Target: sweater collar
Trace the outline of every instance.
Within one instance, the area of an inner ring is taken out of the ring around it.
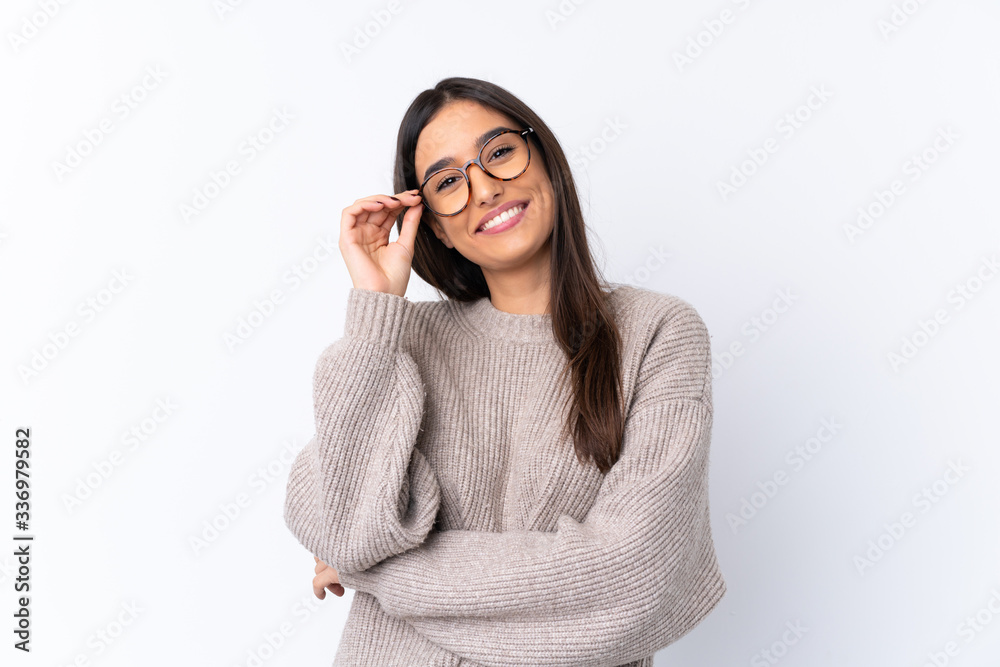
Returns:
[[[554,341],[551,314],[522,314],[510,313],[497,309],[492,303],[489,297],[483,297],[475,301],[460,303],[460,314],[477,334],[486,337],[503,340],[523,342],[534,341]]]

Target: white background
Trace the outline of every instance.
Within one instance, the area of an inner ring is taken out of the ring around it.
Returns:
[[[5,664],[67,665],[79,657],[101,665],[248,665],[253,652],[269,656],[264,665],[322,665],[334,655],[351,596],[316,601],[311,592],[314,561],[285,527],[281,515],[289,461],[313,433],[311,377],[320,350],[341,336],[349,279],[336,247],[341,209],[360,197],[390,191],[397,124],[414,96],[447,75],[482,77],[510,89],[546,119],[573,161],[595,255],[609,278],[679,295],[696,306],[710,328],[717,367],[711,477],[713,530],[729,593],[701,626],[656,656],[656,665],[920,666],[930,664],[983,667],[1000,661],[1000,467],[996,424],[1000,295],[997,195],[1000,101],[999,6],[986,0],[797,2],[792,0],[689,2],[415,2],[353,4],[325,2],[52,2],[10,0],[0,13],[0,178],[0,330],[3,547],[0,554]],[[32,654],[13,650],[14,430],[32,427]],[[231,159],[241,168],[194,216],[181,213]],[[246,139],[268,127],[276,108],[294,117],[249,159]],[[282,298],[236,346],[227,340],[275,289]],[[414,274],[407,295],[414,300],[437,298]],[[292,630],[272,656],[263,647],[284,626]],[[130,623],[107,645],[96,633],[117,630],[119,617]],[[848,233],[865,207],[881,214]],[[778,147],[759,166],[749,161],[767,145]],[[285,279],[295,266],[311,270],[298,284]],[[367,45],[344,55],[368,26]],[[795,464],[796,446],[816,452]],[[68,171],[55,166],[85,152]]]

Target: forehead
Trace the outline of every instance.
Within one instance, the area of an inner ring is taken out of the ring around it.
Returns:
[[[446,105],[434,116],[422,130],[418,138],[415,150],[415,167],[420,174],[425,166],[443,157],[468,158],[475,157],[474,139],[487,129],[500,125],[514,126],[513,120],[508,116],[470,100],[457,100]]]

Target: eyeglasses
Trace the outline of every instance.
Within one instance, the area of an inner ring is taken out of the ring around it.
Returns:
[[[427,208],[437,215],[443,217],[449,217],[461,213],[468,205],[471,200],[471,188],[467,170],[475,163],[486,174],[497,180],[508,181],[516,179],[526,171],[530,161],[530,147],[526,135],[533,132],[533,128],[529,127],[523,131],[505,130],[498,133],[488,140],[476,158],[465,163],[461,168],[451,167],[436,171],[427,177],[419,188],[419,192]]]

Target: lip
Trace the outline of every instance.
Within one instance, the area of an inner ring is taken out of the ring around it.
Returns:
[[[489,234],[498,233],[510,228],[517,224],[522,218],[529,205],[528,200],[515,200],[506,203],[492,210],[482,217],[477,226],[475,234]],[[518,206],[524,207],[521,212],[504,222],[485,231],[480,231],[479,228],[503,212]]]

